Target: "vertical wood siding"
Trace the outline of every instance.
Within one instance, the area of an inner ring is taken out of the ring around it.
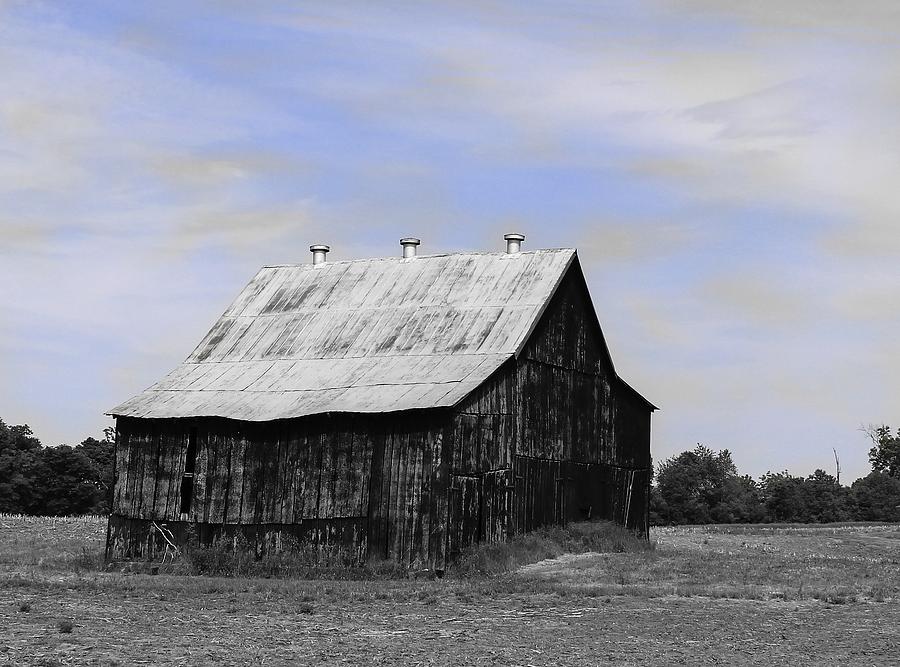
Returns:
[[[212,525],[318,525],[317,539],[326,539],[322,531],[337,531],[346,549],[363,555],[443,567],[446,553],[449,473],[452,458],[443,446],[449,429],[449,412],[431,411],[425,415],[410,413],[383,416],[341,415],[261,423],[239,422],[224,419],[150,420],[119,418],[113,514],[123,518],[162,522],[194,522]],[[197,453],[191,511],[181,514],[181,486],[191,429],[197,429]]]
[[[646,531],[650,472],[650,409],[644,400],[615,376],[582,274],[576,263],[564,279],[519,358],[516,376],[519,400],[518,434],[512,471],[515,492],[511,521],[517,533],[548,524],[561,524],[575,520],[604,518]]]
[[[477,541],[497,541],[506,539],[511,533],[511,512],[513,489],[510,472],[518,435],[517,422],[518,401],[515,360],[510,360],[464,401],[454,412],[452,422],[452,478],[450,482],[448,523],[449,527],[448,556],[452,561],[462,550]]]

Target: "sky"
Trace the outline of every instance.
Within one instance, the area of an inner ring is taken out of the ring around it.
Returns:
[[[742,473],[834,471],[832,447],[839,453],[845,484],[869,472],[864,424],[900,423],[900,3],[808,0],[747,2],[253,2],[0,2],[0,417],[8,424],[28,423],[44,444],[77,443],[112,423],[104,412],[157,381],[184,359],[260,265],[309,261],[309,244],[328,243],[331,260],[397,255],[401,236],[421,237],[420,253],[503,249],[503,232],[525,233],[524,248],[577,247],[618,373],[662,409],[653,416],[652,454],[657,462],[698,444],[729,450]]]

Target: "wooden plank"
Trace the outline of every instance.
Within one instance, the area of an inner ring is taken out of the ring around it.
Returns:
[[[523,500],[525,496],[524,479],[524,475],[520,456],[514,456],[512,463],[512,482],[514,485],[512,515],[513,534],[520,534],[524,532]]]
[[[285,524],[298,524],[303,518],[302,471],[306,459],[305,452],[306,448],[305,435],[301,425],[303,420],[292,420],[286,423],[286,433],[289,455],[286,462],[287,468],[285,476],[286,493],[287,497],[285,511]]]
[[[226,492],[225,480],[221,476],[222,460],[226,455],[223,450],[218,424],[214,422],[208,422],[206,432],[207,455],[206,460],[206,486],[204,520],[208,523],[224,523],[225,519],[224,512]]]
[[[369,481],[368,502],[368,557],[376,559],[385,558],[385,508],[383,492],[384,486],[386,450],[388,438],[382,429],[373,427],[367,440],[371,441],[371,469]]]
[[[355,429],[352,444],[352,467],[351,502],[350,511],[353,516],[364,517],[369,515],[369,496],[371,485],[371,475],[374,474],[375,463],[373,459],[373,423],[370,418],[361,423],[357,422],[359,428]]]
[[[153,463],[153,473],[155,481],[151,511],[148,518],[159,519],[169,519],[167,512],[169,501],[170,482],[172,478],[171,463],[173,446],[171,441],[176,437],[172,424],[166,422],[161,428],[157,436],[157,449],[155,459]]]
[[[127,516],[135,517],[139,508],[139,502],[141,479],[140,475],[141,465],[142,448],[148,423],[134,419],[135,426],[130,438],[129,468],[127,477],[126,500]]]
[[[260,541],[264,545],[266,536],[264,525],[272,520],[268,513],[272,503],[272,496],[274,489],[273,479],[270,475],[272,468],[272,462],[275,452],[273,445],[274,432],[273,423],[252,424],[248,431],[248,459],[252,453],[253,458],[252,486],[249,495],[252,508],[252,522],[260,527]]]
[[[277,425],[278,453],[276,465],[276,475],[273,483],[276,489],[275,498],[275,506],[273,516],[273,521],[279,524],[286,524],[291,522],[291,498],[290,487],[293,477],[291,473],[290,459],[292,454],[291,444],[289,440],[288,427],[283,423]]]
[[[265,425],[265,451],[263,459],[264,464],[260,484],[263,490],[262,494],[264,501],[261,510],[260,523],[280,523],[276,510],[278,497],[279,473],[278,461],[280,453],[280,444],[279,435],[276,422]],[[271,530],[268,535],[276,535]]]
[[[263,499],[260,522],[264,524],[279,524],[280,520],[278,503],[279,493],[279,469],[280,443],[278,423],[265,423],[264,452],[260,483]],[[274,539],[277,534],[277,530],[267,529],[267,539]]]
[[[339,437],[335,432],[334,422],[330,420],[323,429],[321,436],[320,478],[318,508],[316,516],[320,519],[325,519],[334,517],[335,471],[335,460],[337,441]]]
[[[521,493],[517,492],[517,496],[519,501],[519,517],[520,525],[519,532],[523,533],[531,529],[531,514],[533,511],[533,504],[530,499],[530,468],[528,462],[531,460],[524,457],[517,457],[519,469],[519,478],[516,483],[521,485]]]
[[[299,523],[315,517],[310,510],[309,490],[311,473],[316,472],[310,469],[313,463],[310,456],[311,446],[308,440],[309,432],[307,420],[299,420],[294,423],[291,439],[295,448],[294,459],[296,463],[293,486],[294,510],[293,523]]]
[[[162,515],[165,516],[165,505],[166,499],[164,494],[167,489],[167,480],[160,480],[161,474],[165,474],[164,462],[160,460],[164,454],[169,427],[168,421],[164,421],[155,432],[153,449],[149,451],[145,465],[145,474],[147,478],[144,485],[143,504],[143,510],[145,518],[152,519],[161,518],[158,514],[157,498],[162,494]]]
[[[310,517],[321,518],[321,510],[320,506],[323,480],[323,465],[325,457],[325,441],[324,426],[320,419],[312,424],[308,434],[307,441],[310,446],[310,469],[308,479],[309,483],[308,490],[308,496],[310,512]]]
[[[392,473],[390,494],[389,535],[390,533],[389,552],[392,558],[402,559],[404,536],[403,532],[404,526],[406,481],[405,477],[407,454],[409,446],[409,433],[401,428],[394,432],[394,446],[392,454]]]
[[[430,503],[431,510],[429,534],[429,554],[434,569],[441,570],[447,566],[449,495],[450,475],[452,463],[452,451],[450,443],[450,425],[435,431],[433,443],[432,488]]]
[[[208,449],[206,441],[207,433],[202,423],[197,423],[195,427],[196,429],[196,459],[194,485],[194,495],[191,520],[193,521],[202,522],[206,520],[207,508],[205,504],[207,488],[207,473],[208,465],[207,461]]]
[[[261,468],[263,463],[260,459],[264,450],[263,443],[260,439],[260,432],[247,425],[240,425],[239,429],[241,434],[240,440],[243,444],[243,456],[241,492],[240,523],[255,525],[259,523],[260,507],[263,501],[262,496],[264,489],[259,483],[259,479],[263,474]],[[236,461],[232,458],[232,470]]]
[[[147,446],[144,450],[141,459],[142,465],[141,470],[142,484],[139,511],[136,515],[142,518],[152,518],[156,477],[155,473],[159,447],[160,433],[160,425],[155,423]]]
[[[318,425],[314,423],[306,423],[303,453],[304,459],[302,469],[301,484],[303,519],[318,519],[319,513],[319,484],[322,474],[322,466],[320,458],[322,454],[322,438],[321,431]]]
[[[419,561],[422,543],[422,516],[420,507],[422,494],[423,460],[423,451],[425,447],[427,429],[418,429],[410,435],[410,448],[407,454],[408,463],[406,476],[408,484],[405,533],[406,541],[405,554],[408,562],[413,563]]]
[[[461,479],[458,475],[451,475],[449,489],[448,526],[447,524],[448,538],[448,558],[454,559],[459,555],[462,529],[463,497],[464,490],[462,486]]]
[[[330,462],[328,468],[328,504],[324,513],[327,518],[346,518],[343,507],[346,502],[346,493],[347,473],[346,466],[347,450],[350,439],[350,434],[347,428],[345,415],[334,420],[334,425],[329,429],[330,433],[326,442],[326,450]]]
[[[217,475],[221,482],[222,493],[217,500],[219,504],[218,513],[222,518],[223,524],[235,524],[240,522],[240,518],[243,466],[243,449],[238,446],[236,442],[238,435],[236,430],[231,422],[220,422],[218,438],[219,453]]]
[[[354,472],[353,467],[353,444],[354,436],[353,432],[354,422],[351,417],[342,417],[334,435],[335,442],[332,448],[333,471],[332,475],[333,481],[332,485],[333,501],[331,516],[346,518],[356,516],[351,510],[353,503],[352,493]]]
[[[231,421],[222,423],[219,445],[221,449],[219,460],[219,475],[224,482],[225,492],[222,497],[223,503],[221,511],[224,523],[238,524],[242,522],[243,504],[244,463],[246,444],[243,434]]]
[[[433,470],[435,432],[433,428],[427,428],[422,431],[421,437],[420,462],[418,468],[420,477],[419,482],[418,504],[416,510],[417,518],[414,535],[414,549],[415,557],[425,564],[430,564],[430,535],[432,516]]]
[[[478,444],[479,459],[475,471],[480,472],[492,470],[502,467],[500,451],[500,416],[496,414],[483,414],[478,417],[475,428],[478,435],[479,446]]]
[[[130,429],[121,418],[117,423],[115,454],[116,471],[112,507],[112,514],[122,514],[128,512],[127,503],[130,498],[127,493],[129,481],[129,463],[131,456]]]
[[[487,472],[482,477],[482,492],[479,535],[486,542],[491,542],[495,541],[496,526],[497,520],[497,500],[496,477],[495,473]]]
[[[398,454],[399,444],[397,440],[398,436],[392,425],[385,433],[385,444],[382,479],[382,496],[381,500],[383,516],[384,548],[385,557],[389,559],[392,555],[391,551],[392,541],[392,507],[394,496],[392,489],[396,484],[396,476],[395,461]]]
[[[342,511],[347,518],[357,518],[365,516],[367,512],[363,507],[362,495],[367,495],[368,485],[367,438],[362,433],[368,425],[362,420],[354,419],[349,430],[345,462],[346,468],[344,478],[345,482],[345,497]]]
[[[161,510],[166,518],[173,520],[180,519],[181,484],[185,467],[184,463],[187,449],[188,433],[184,428],[173,424],[161,434],[159,459],[166,472],[161,491]]]

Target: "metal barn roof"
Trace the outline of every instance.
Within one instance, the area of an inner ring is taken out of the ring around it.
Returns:
[[[521,349],[576,254],[572,248],[515,253],[466,253],[263,267],[241,293],[188,358],[160,382],[110,411],[112,415],[152,418],[216,416],[256,422],[330,412],[380,412],[454,406]]]

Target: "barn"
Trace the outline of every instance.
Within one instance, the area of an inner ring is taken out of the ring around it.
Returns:
[[[383,558],[441,570],[472,542],[495,541],[545,525],[592,518],[610,519],[647,534],[650,475],[650,415],[656,408],[616,374],[575,249],[522,250],[522,235],[508,234],[506,252],[419,255],[417,239],[403,239],[401,257],[326,262],[327,246],[312,246],[312,263],[262,267],[182,364],[152,387],[109,411],[117,419],[116,474],[107,540],[107,558],[152,558],[165,548],[167,540],[242,540],[260,552],[297,544],[314,545],[354,563]]]

